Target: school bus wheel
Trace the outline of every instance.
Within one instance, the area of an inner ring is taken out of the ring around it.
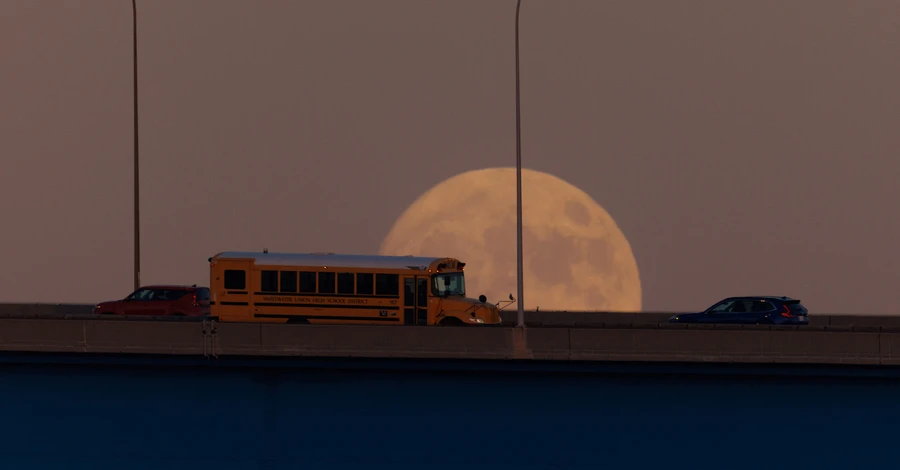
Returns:
[[[465,324],[459,319],[455,317],[446,317],[439,322],[439,326],[461,326]]]

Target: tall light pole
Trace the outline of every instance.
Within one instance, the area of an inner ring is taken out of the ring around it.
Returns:
[[[134,143],[134,180],[133,184],[134,190],[134,207],[133,211],[134,227],[134,289],[137,290],[140,286],[140,230],[139,207],[139,137],[138,114],[138,63],[136,3],[136,0],[132,0],[133,14],[133,86],[134,102],[133,107],[134,115],[133,119],[134,123],[134,129],[133,133]]]
[[[519,18],[520,14],[521,0],[517,0],[515,23],[515,56],[516,110],[516,165],[517,187],[517,292],[518,298],[517,327],[524,328],[525,324],[524,319],[523,293],[524,289],[523,282],[523,234],[522,211],[522,186],[521,163],[520,96],[519,63]]]

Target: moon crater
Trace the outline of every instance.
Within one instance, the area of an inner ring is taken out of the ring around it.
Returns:
[[[608,212],[583,191],[555,176],[523,168],[523,242],[524,304],[526,309],[564,310],[641,311],[641,285],[637,265],[628,241]],[[516,294],[516,177],[514,168],[490,168],[466,172],[447,179],[420,196],[398,219],[381,245],[380,252],[386,255],[447,256],[459,258],[467,263],[467,291],[470,298],[484,292],[493,301],[506,298],[509,293]]]

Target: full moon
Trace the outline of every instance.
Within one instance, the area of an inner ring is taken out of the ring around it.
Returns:
[[[588,310],[638,312],[641,308],[641,285],[637,264],[628,241],[611,216],[585,192],[553,175],[532,170],[522,169],[524,304],[525,309],[580,311]],[[466,262],[466,290],[469,297],[485,294],[492,303],[517,293],[516,232],[516,168],[491,168],[470,171],[451,177],[421,195],[397,220],[381,245],[380,253],[384,255],[403,255],[453,257]]]

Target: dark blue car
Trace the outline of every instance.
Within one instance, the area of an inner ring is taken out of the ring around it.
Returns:
[[[746,296],[742,297],[729,297],[713,305],[704,311],[695,313],[676,314],[669,318],[669,323],[693,323],[750,324],[795,325],[808,325],[808,311],[799,300],[787,297],[765,296]]]

